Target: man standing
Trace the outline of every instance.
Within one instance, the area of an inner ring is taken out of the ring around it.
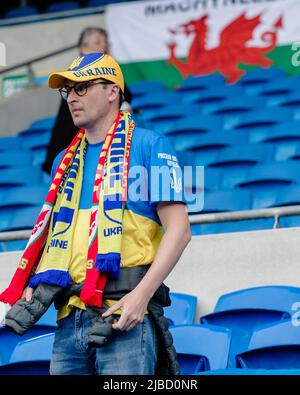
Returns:
[[[135,126],[129,113],[120,111],[121,100],[124,84],[122,72],[115,60],[107,54],[95,53],[82,56],[74,60],[68,70],[52,74],[49,78],[49,87],[60,90],[62,98],[67,101],[74,123],[80,130],[68,148],[57,156],[52,169],[53,181],[41,213],[44,219],[38,222],[40,231],[35,229],[22,258],[25,268],[19,268],[9,288],[0,295],[0,300],[11,304],[21,291],[29,303],[41,283],[66,289],[70,283],[83,285],[79,293],[70,295],[59,305],[58,318],[50,370],[51,374],[154,374],[158,363],[158,331],[153,319],[151,303],[164,280],[174,267],[191,238],[187,211],[182,197],[180,169],[172,147],[164,136]],[[111,318],[112,334],[104,346],[96,348],[88,341],[93,323],[89,311],[90,307],[101,308],[105,307],[102,316],[103,321]],[[156,177],[160,170],[164,169],[162,178]],[[43,254],[37,256],[38,247]]]

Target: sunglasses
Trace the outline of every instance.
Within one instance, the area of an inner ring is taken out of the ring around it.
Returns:
[[[105,85],[109,85],[114,84],[114,83],[110,81],[106,81],[100,80],[102,81],[94,81],[80,82],[71,87],[67,86],[64,87],[59,89],[60,94],[62,98],[62,99],[67,100],[70,93],[74,88],[74,92],[79,96],[83,96],[86,95],[88,88],[94,85],[100,84]]]

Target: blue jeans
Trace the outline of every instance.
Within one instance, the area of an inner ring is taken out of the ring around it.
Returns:
[[[55,337],[52,356],[50,366],[50,374],[55,375],[154,375],[157,359],[157,338],[153,322],[146,313],[144,317],[144,321],[129,331],[123,331],[113,330],[113,334],[109,342],[103,348],[93,348],[87,345],[87,338],[91,323],[88,313],[84,310],[75,308],[70,316],[58,321],[58,325],[55,332]]]

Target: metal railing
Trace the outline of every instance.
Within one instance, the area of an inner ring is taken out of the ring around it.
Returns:
[[[26,67],[28,69],[29,81],[29,87],[32,87],[36,85],[35,82],[35,77],[34,72],[32,66],[35,63],[49,58],[60,54],[74,49],[79,47],[78,46],[77,44],[73,44],[73,45],[62,48],[61,49],[49,52],[47,54],[35,57],[28,60],[0,70],[0,76],[2,75],[20,68]]]
[[[283,217],[300,215],[300,205],[294,205],[292,206],[282,207],[278,207],[266,209],[252,210],[247,210],[232,212],[211,213],[207,214],[195,214],[189,215],[190,224],[201,224],[218,223],[239,221],[261,219],[274,218],[274,224],[273,229],[277,229],[281,227],[279,221],[280,217]],[[0,242],[6,241],[25,240],[29,238],[31,234],[32,230],[25,230],[4,232],[0,232]]]

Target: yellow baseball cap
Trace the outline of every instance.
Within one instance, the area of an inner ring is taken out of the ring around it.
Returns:
[[[66,79],[76,82],[82,82],[102,78],[113,82],[119,86],[124,94],[124,78],[120,66],[110,55],[101,53],[93,53],[80,56],[73,60],[67,71],[61,71],[50,74],[48,81],[48,86],[54,89],[63,88]]]

